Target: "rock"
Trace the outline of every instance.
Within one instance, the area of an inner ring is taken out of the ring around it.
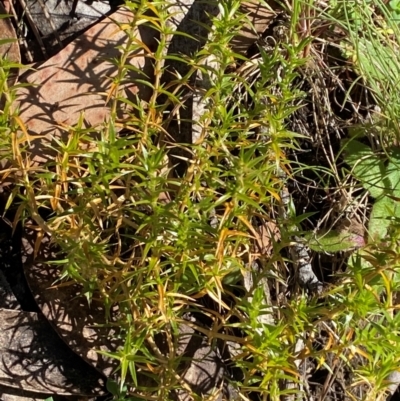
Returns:
[[[4,275],[2,271],[0,269],[0,308],[19,310],[21,309],[20,305],[12,291],[12,290]]]
[[[247,50],[262,34],[266,29],[276,14],[274,10],[281,10],[282,8],[277,5],[275,1],[269,0],[268,3],[264,3],[257,0],[242,1],[240,10],[248,16],[248,20],[244,23],[239,35],[234,38],[231,43],[234,51],[241,54],[245,54]]]
[[[103,17],[109,12],[111,8],[108,2],[100,1],[96,1],[91,3],[82,1],[78,1],[76,9],[76,15],[80,18],[71,18],[71,13],[72,1],[46,0],[26,0],[27,7],[38,30],[43,37],[57,33],[61,40],[65,39],[66,31],[70,34],[79,31],[96,22]]]
[[[179,367],[178,371],[186,386],[186,389],[177,390],[175,394],[175,399],[179,401],[188,401],[193,399],[190,393],[193,392],[199,396],[206,398],[211,396],[214,401],[228,400],[234,401],[239,399],[237,392],[228,380],[231,375],[228,369],[226,362],[222,344],[218,341],[209,342],[206,336],[198,332],[191,326],[182,323],[179,327],[179,346],[177,353],[181,358],[182,362]],[[191,323],[200,324],[196,319],[191,319]]]
[[[46,320],[37,313],[0,309],[0,385],[32,392],[65,395],[83,395],[88,396],[96,394],[100,395],[105,393],[103,380],[98,373],[94,371],[68,349],[50,328]]]
[[[22,311],[21,303],[27,308],[33,308],[30,292],[25,294],[20,288],[25,286],[20,281],[25,279],[21,276],[22,264],[18,241],[19,229],[12,236],[10,227],[0,219],[0,371],[0,401],[28,401],[45,400],[51,394],[88,396],[105,394],[103,377],[85,363],[68,348],[51,328],[46,319],[40,314],[33,312]],[[8,277],[13,282],[13,286],[9,284]],[[70,401],[79,401],[76,397]]]
[[[90,306],[82,294],[81,285],[70,283],[66,285],[58,286],[53,284],[60,278],[60,269],[45,262],[55,260],[56,256],[52,253],[48,237],[43,238],[39,253],[35,259],[33,254],[36,238],[33,232],[26,230],[22,240],[23,260],[25,275],[29,286],[40,309],[52,326],[68,346],[88,363],[107,377],[119,366],[119,360],[96,353],[96,349],[114,353],[123,343],[118,338],[116,328],[98,326],[106,323],[104,305],[100,302],[93,300]]]
[[[0,401],[44,401],[49,398],[49,394],[34,393],[32,392],[26,391],[19,389],[15,389],[8,387],[0,385]],[[67,401],[80,401],[73,397],[69,396]],[[62,397],[58,397],[53,401],[62,401],[58,399]],[[64,401],[66,400],[61,400]]]
[[[128,23],[132,17],[131,12],[122,8],[111,16],[103,20],[91,28],[53,57],[44,63],[35,71],[24,78],[24,83],[33,84],[18,91],[18,104],[21,110],[20,116],[31,138],[31,146],[29,150],[32,159],[35,164],[40,164],[54,158],[54,151],[49,148],[55,138],[65,141],[68,137],[68,127],[76,125],[82,112],[84,114],[84,127],[98,127],[104,123],[109,116],[110,111],[106,103],[107,94],[110,89],[111,79],[117,72],[117,67],[106,59],[118,58],[119,54],[118,46],[122,46],[128,39],[127,34],[116,25],[114,20],[120,23]],[[124,95],[135,102],[137,93],[141,99],[149,99],[150,89],[143,85],[134,84],[135,79],[144,77],[131,70],[123,87]],[[129,59],[133,65],[148,76],[152,76],[152,63],[142,55]],[[150,46],[154,39],[149,30],[141,29],[138,33],[138,39]],[[121,116],[125,113],[121,104]]]

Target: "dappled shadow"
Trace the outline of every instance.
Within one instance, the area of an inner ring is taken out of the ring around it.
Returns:
[[[12,227],[6,223],[4,219],[0,219],[0,265],[1,273],[4,274],[4,278],[12,293],[11,303],[4,299],[0,304],[1,306],[8,309],[21,309],[28,312],[40,312],[36,304],[26,282],[23,270],[21,251],[21,224],[16,225],[13,232]],[[5,213],[4,206],[0,200],[0,213]],[[15,216],[6,216],[12,219]]]
[[[58,36],[61,40],[65,35],[65,31],[69,31],[76,32],[81,27],[85,29],[90,23],[96,22],[110,11],[111,1],[101,0],[96,2],[95,7],[88,1],[81,1],[77,4],[76,13],[79,18],[72,18],[71,12],[73,1],[63,0],[47,0],[44,2],[37,0],[27,0],[27,7],[32,18],[45,41],[50,37],[54,37]],[[52,49],[45,49],[50,51],[53,56]],[[46,19],[46,13],[50,17]],[[60,44],[56,44],[56,51],[58,46]]]
[[[268,8],[264,3],[256,1],[253,2],[249,1],[243,2],[240,11],[245,14],[250,22],[250,24],[243,24],[241,28],[240,34],[236,35],[231,42],[232,50],[236,52],[236,53],[245,54],[251,45],[258,39],[258,35],[264,31],[275,15],[274,10],[280,10],[283,8],[274,1],[270,0],[268,2]]]
[[[9,387],[8,386],[4,386],[0,384],[0,401],[32,401],[45,400],[49,398],[49,394],[37,392],[28,391]],[[66,401],[65,396],[53,396],[53,401]],[[68,401],[77,401],[75,397],[68,396]]]
[[[0,383],[5,386],[32,391],[47,393],[84,395],[99,394],[104,393],[104,385],[102,377],[70,351],[55,333],[51,329],[45,319],[36,313],[10,310],[0,310]]]
[[[171,40],[168,50],[168,55],[192,56],[202,49],[207,41],[208,35],[212,25],[212,18],[219,14],[217,2],[212,1],[206,2],[199,0],[195,0],[191,6],[187,5],[184,1],[177,1],[175,7],[177,12],[183,12],[184,16],[177,27],[177,31],[190,35],[190,37],[182,35],[174,35]],[[179,111],[179,119],[175,118],[169,122],[167,129],[172,138],[178,143],[192,143],[193,127],[192,121],[193,115],[193,96],[187,96],[183,106]],[[188,73],[191,67],[188,63],[182,62],[178,60],[169,59],[166,61],[165,72],[162,78],[163,84],[168,84],[176,80],[176,72],[183,77]],[[176,171],[179,176],[183,176],[188,164],[181,159],[174,158],[174,156],[190,158],[190,154],[180,147],[171,148],[172,164],[177,165]],[[193,87],[196,80],[196,75],[192,75],[190,79],[187,83],[188,87]],[[168,100],[167,96],[160,96],[157,102],[161,105],[165,104]],[[192,89],[184,89],[181,94],[181,98],[185,98],[185,96]],[[173,92],[173,86],[169,90]],[[165,117],[169,118],[168,112]],[[174,107],[172,104],[170,110]]]
[[[29,151],[33,156],[34,161],[45,162],[54,157],[54,152],[47,147],[56,137],[65,140],[68,136],[68,126],[72,126],[77,123],[80,113],[84,113],[85,127],[90,128],[101,124],[109,117],[109,108],[106,104],[106,99],[112,82],[112,78],[117,73],[118,67],[111,61],[118,58],[120,54],[118,47],[126,43],[127,35],[112,22],[110,18],[105,18],[79,37],[25,78],[27,83],[34,85],[21,88],[18,93],[18,98],[21,118],[27,128],[32,140]],[[137,51],[130,57],[129,61],[138,71],[133,69],[129,71],[124,83],[124,96],[136,103],[136,93],[143,101],[150,97],[150,89],[144,85],[136,82],[137,79],[145,79],[152,74],[152,64],[150,59],[146,57],[143,51]],[[157,36],[150,28],[142,27],[138,32],[138,38],[152,48]],[[110,17],[122,22],[129,22],[133,15],[127,10],[122,9]],[[121,117],[127,112],[122,103],[118,109]],[[61,125],[67,127],[62,130]]]
[[[122,345],[118,337],[118,328],[106,325],[105,316],[104,305],[96,300],[92,301],[90,306],[82,294],[82,288],[77,284],[70,284],[58,287],[53,285],[60,278],[60,270],[53,265],[45,263],[55,260],[56,256],[52,251],[49,239],[45,237],[42,241],[40,251],[36,258],[33,257],[33,251],[36,238],[35,233],[26,229],[23,238],[23,261],[26,278],[37,303],[43,313],[70,348],[98,370],[106,375],[110,375],[114,369],[119,366],[118,360],[106,357],[97,353],[95,350],[100,350],[112,352]]]
[[[215,389],[221,389],[221,393],[217,400],[226,399],[234,400],[236,393],[233,387],[229,384],[230,372],[226,361],[230,360],[223,342],[217,341],[210,344],[209,338],[183,323],[179,327],[179,334],[177,355],[179,355],[180,363],[177,372],[190,387],[192,391],[199,395],[203,395],[208,394]],[[192,399],[186,390],[181,389],[173,392],[172,396],[175,401],[186,401]],[[201,326],[201,323],[195,319],[189,319],[191,322]],[[224,354],[224,360],[221,358]]]

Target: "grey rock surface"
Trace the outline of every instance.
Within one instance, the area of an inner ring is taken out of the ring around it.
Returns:
[[[102,377],[71,352],[50,328],[46,320],[36,313],[0,309],[0,385],[32,392],[65,395],[85,395],[104,394],[104,385]]]
[[[103,1],[87,2],[79,1],[77,5],[76,12],[77,18],[71,18],[72,1],[46,0],[27,0],[27,7],[40,33],[44,36],[50,35],[57,31],[62,37],[60,39],[65,39],[66,34],[72,34],[88,27],[106,14],[111,9],[109,2]]]
[[[50,395],[56,395],[54,401],[65,401],[61,394],[67,395],[69,401],[80,401],[81,394],[87,395],[104,393],[102,376],[88,366],[69,349],[52,329],[44,317],[36,313],[23,311],[22,308],[37,309],[24,281],[20,248],[20,231],[18,227],[12,236],[12,229],[4,220],[0,220],[0,371],[0,401],[28,401],[45,400]]]

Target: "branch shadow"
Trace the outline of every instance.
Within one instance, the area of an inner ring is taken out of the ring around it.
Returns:
[[[73,351],[101,373],[107,376],[112,374],[119,365],[118,360],[98,354],[95,350],[114,352],[122,345],[117,335],[120,330],[113,324],[112,315],[110,325],[106,324],[104,306],[101,302],[93,300],[90,307],[82,294],[82,287],[77,284],[70,284],[58,287],[53,284],[60,278],[60,269],[48,263],[57,259],[55,252],[52,248],[48,237],[43,238],[38,255],[34,257],[34,247],[37,235],[32,231],[25,229],[22,241],[22,253],[25,276],[31,291],[41,311],[51,324],[53,328]]]
[[[224,396],[224,399],[234,399],[235,391],[227,379],[231,376],[230,371],[225,361],[231,360],[226,350],[225,344],[221,341],[210,344],[209,339],[204,335],[189,327],[182,324],[179,329],[179,334],[178,353],[180,356],[180,363],[177,372],[190,387],[193,392],[200,396],[208,395],[215,389],[222,389],[219,399]],[[177,401],[184,401],[192,398],[183,390],[173,391],[172,398]],[[202,324],[195,319],[194,319],[195,324]]]
[[[51,328],[45,318],[36,313],[7,310],[0,310],[0,355],[0,384],[12,388],[41,393],[67,395],[101,395],[105,393],[104,386],[104,378],[68,349],[62,341]]]
[[[174,35],[168,48],[167,56],[174,55],[192,56],[202,49],[206,43],[209,31],[212,25],[212,18],[218,15],[218,3],[214,1],[195,0],[190,7],[183,1],[177,1],[177,6],[185,15],[177,27],[177,31],[186,33],[192,36]],[[179,111],[179,119],[174,117],[167,126],[167,131],[176,143],[192,144],[192,138],[193,96],[187,96],[183,106]],[[163,85],[169,84],[175,81],[177,86],[180,83],[176,81],[176,71],[183,77],[189,72],[191,67],[186,63],[177,60],[167,59],[165,67],[165,71],[161,80]],[[187,162],[177,157],[183,157],[190,158],[190,153],[184,150],[180,147],[172,147],[169,154],[172,158],[172,164],[176,165],[175,170],[176,175],[182,177],[188,167]],[[164,95],[159,97],[158,104],[163,105],[168,102],[168,97]],[[192,75],[188,83],[188,87],[193,87],[196,81],[196,75]],[[181,94],[181,98],[190,93],[190,89],[184,89]],[[167,110],[171,112],[175,105],[170,105]],[[174,88],[172,85],[169,90],[173,92]],[[168,116],[169,112],[164,114]]]
[[[112,82],[112,78],[117,74],[118,66],[112,61],[119,57],[119,47],[124,45],[128,36],[112,22],[110,18],[105,18],[68,45],[60,52],[43,64],[35,71],[25,76],[25,82],[29,85],[20,88],[18,94],[20,116],[31,137],[31,146],[28,151],[34,161],[42,163],[53,160],[55,152],[50,147],[56,138],[66,141],[68,137],[69,126],[73,126],[77,123],[80,113],[84,113],[85,123],[86,128],[101,126],[107,119],[109,115],[109,108],[106,104],[107,95]],[[149,87],[136,81],[151,76],[153,68],[150,57],[138,50],[131,56],[129,62],[138,70],[130,69],[125,80],[124,87],[125,96],[133,103],[137,102],[137,95],[144,100],[150,98],[151,92]],[[151,50],[156,42],[157,34],[151,28],[142,26],[138,31],[138,36]],[[118,13],[111,16],[122,22],[127,22],[133,17],[126,9],[120,9]],[[120,118],[128,112],[126,106],[122,102],[118,108]]]

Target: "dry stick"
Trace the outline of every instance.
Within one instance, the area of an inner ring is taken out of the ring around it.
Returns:
[[[24,47],[26,52],[26,56],[29,63],[32,63],[33,61],[33,57],[30,51],[27,43],[25,39],[22,35],[20,35],[21,37],[17,40],[22,43]],[[20,31],[20,22],[18,21],[18,17],[12,2],[11,0],[8,4],[9,6],[15,21],[16,25],[18,28],[17,32],[19,33]],[[21,20],[22,22],[22,17]]]
[[[37,0],[40,6],[41,7],[46,19],[47,19],[50,25],[53,30],[53,33],[59,45],[60,49],[62,49],[62,43],[57,31],[57,29],[54,24],[48,11],[47,7],[43,1],[44,0]]]
[[[300,401],[304,399],[304,388],[309,389],[308,383],[305,379],[304,381],[298,384],[299,389],[296,392],[296,393],[284,395],[283,397],[283,401]],[[299,354],[305,349],[305,344],[303,338],[299,338],[295,345],[295,354]],[[290,380],[286,380],[285,387],[286,390],[296,390],[297,386],[296,382]],[[303,377],[306,374],[304,365],[304,361],[301,359],[296,359],[294,362],[298,370],[303,366]],[[313,398],[310,394],[307,398],[308,401],[313,401]]]
[[[322,292],[322,284],[313,272],[306,245],[301,243],[301,239],[294,235],[295,242],[291,244],[290,249],[291,257],[293,262],[297,268],[299,284],[303,288],[318,292]],[[306,382],[299,385],[292,380],[286,380],[284,386],[286,390],[292,390],[293,394],[287,394],[283,396],[283,401],[300,401],[304,399],[304,395],[303,386]],[[288,219],[289,213],[290,193],[285,185],[280,193],[281,202],[280,209],[280,216],[283,221],[290,224]],[[267,140],[270,135],[268,126],[261,124],[259,131],[259,136],[261,141]],[[305,346],[303,339],[299,338],[296,343],[295,348],[295,354],[300,354]],[[260,281],[264,285],[267,302],[271,305],[268,285],[268,281]],[[278,176],[283,181],[287,179],[286,175],[283,170],[279,167]],[[246,287],[246,276],[245,279],[245,284],[247,291],[249,291],[247,287],[251,284],[253,288],[252,276],[253,272],[249,272],[248,283]],[[261,97],[260,102],[266,106],[270,103],[267,97]],[[283,225],[283,231],[293,231],[298,229],[294,226],[286,227]],[[299,370],[303,362],[301,359],[296,359],[294,363]],[[257,66],[257,61],[262,63],[262,60],[253,59],[251,62],[253,66]],[[274,323],[272,314],[265,315],[265,317],[269,319]],[[263,112],[259,117],[261,122],[263,119]],[[245,63],[242,67],[246,69]],[[262,322],[272,324],[268,321]]]
[[[275,325],[275,321],[273,315],[273,311],[271,298],[268,280],[265,276],[260,279],[257,279],[257,275],[261,275],[260,274],[257,263],[253,262],[249,262],[249,268],[245,272],[243,276],[243,283],[247,293],[246,298],[249,303],[251,303],[253,299],[253,294],[256,288],[262,286],[264,293],[264,297],[262,305],[263,309],[262,313],[257,316],[257,320],[262,324]]]
[[[314,273],[312,267],[306,245],[301,243],[301,238],[294,236],[294,241],[290,247],[290,252],[292,260],[297,268],[299,284],[303,288],[320,293],[323,286]],[[300,401],[304,398],[303,383],[300,384],[300,388],[296,391],[298,385],[292,380],[286,380],[284,385],[286,390],[292,390],[293,394],[288,394],[282,397],[286,401]],[[285,185],[280,194],[281,199],[280,212],[280,216],[283,221],[290,224],[288,211],[290,200],[290,195]],[[248,72],[245,74],[253,75],[252,67],[257,69],[257,65],[263,60],[253,59],[248,63],[244,63],[241,69]],[[270,135],[268,126],[261,124],[259,131],[259,136],[261,141],[268,139]],[[250,287],[254,287],[252,279],[255,273],[250,271],[248,277],[245,277],[245,285],[248,292]],[[295,346],[295,353],[299,355],[305,346],[303,339],[299,338]],[[266,281],[264,285],[267,303],[271,304],[269,294],[268,282]],[[280,167],[277,174],[282,181],[287,179],[286,175]],[[291,225],[288,227],[283,226],[283,231],[294,231],[298,228]],[[259,101],[266,106],[270,103],[268,97],[262,98]],[[302,364],[302,360],[298,359],[295,362],[298,370]],[[268,314],[264,317],[272,320],[272,324],[274,324],[272,315]],[[261,122],[263,119],[263,112],[259,117]],[[249,68],[245,65],[251,63]],[[262,323],[269,323],[267,320]],[[246,280],[248,283],[246,286]]]
[[[323,284],[317,277],[313,271],[312,266],[306,244],[303,241],[300,237],[292,234],[292,238],[293,242],[290,243],[289,251],[293,264],[295,265],[298,276],[298,282],[301,288],[308,290],[313,293],[321,294],[323,289]],[[281,218],[283,222],[283,227],[289,232],[298,231],[298,228],[289,221],[290,217],[289,214],[290,194],[286,186],[284,186],[280,194],[281,199],[280,212]],[[286,175],[281,168],[277,175],[282,179],[286,179]]]
[[[319,280],[313,271],[306,245],[299,236],[292,235],[292,241],[289,248],[290,255],[297,272],[299,285],[303,288],[308,290],[313,293],[321,293],[323,289],[323,284]],[[298,231],[297,227],[290,223],[289,218],[289,211],[290,195],[286,185],[281,191],[280,195],[281,199],[280,210],[280,216],[283,222],[283,231],[291,232]],[[240,69],[253,76],[254,72],[252,67],[257,69],[257,63],[263,60],[253,59],[250,62],[244,63]],[[261,140],[266,139],[270,136],[268,127],[261,125],[259,132]],[[245,277],[245,285],[248,292],[253,285],[253,272],[249,271],[249,276]],[[304,347],[304,342],[300,337],[295,346],[295,352],[300,353]],[[288,380],[285,385],[286,389],[295,390],[297,386],[295,382]],[[283,170],[279,167],[278,174],[279,178],[283,181],[287,179],[287,177]],[[285,401],[294,401],[296,394],[285,395]],[[269,103],[269,98],[259,100],[267,106]],[[302,360],[296,360],[295,363],[298,368],[301,366]],[[303,399],[303,394],[297,394],[297,400]],[[259,117],[261,121],[264,116],[261,115]],[[272,316],[266,315],[267,317],[272,318]],[[268,296],[266,292],[267,300]]]
[[[204,74],[199,71],[196,78],[195,87],[193,95],[193,142],[197,143],[201,143],[206,128],[203,123],[205,114],[208,108],[203,99],[203,94],[207,92],[212,86],[213,77],[211,71],[218,71],[219,66],[215,59],[215,55],[210,55],[202,62],[212,69],[208,69],[208,73]],[[261,274],[258,270],[258,264],[254,261],[249,261],[247,268],[243,276],[243,283],[247,293],[246,297],[248,302],[252,302],[254,290],[261,285],[264,290],[263,312],[256,318],[260,323],[264,324],[275,325],[271,306],[272,305],[269,286],[267,277],[263,277],[259,280],[256,278]],[[257,232],[253,232],[256,238],[260,237]]]
[[[261,285],[264,291],[263,312],[256,319],[262,324],[274,325],[275,323],[272,311],[272,304],[268,280],[266,277],[256,278],[263,272],[259,272],[258,266],[256,262],[250,260],[243,275],[243,283],[247,293],[246,298],[248,302],[252,302],[254,290]],[[202,97],[203,94],[212,87],[212,81],[213,79],[211,71],[213,69],[208,69],[208,74],[199,73],[196,80],[195,89],[193,100],[194,104],[193,109],[194,116],[193,117],[194,122],[193,127],[193,139],[195,143],[201,143],[204,133],[205,128],[202,123],[204,119],[202,117],[207,110],[207,106]],[[215,60],[215,56],[211,55],[204,60],[204,64],[218,71],[219,66]],[[261,242],[259,234],[255,230],[251,233]],[[258,247],[262,247],[262,244],[258,243]]]
[[[47,59],[48,57],[44,44],[38,31],[32,17],[30,13],[27,5],[25,1],[26,0],[18,0],[20,3],[21,7],[25,10],[27,19],[30,26],[34,35],[40,46],[42,52],[45,58]]]
[[[308,290],[313,293],[321,294],[323,288],[323,284],[317,277],[313,271],[309,255],[306,244],[302,243],[302,239],[296,235],[292,235],[292,241],[289,248],[290,255],[297,272],[298,282],[301,288]],[[281,203],[279,208],[280,210],[280,216],[283,222],[282,227],[288,232],[298,231],[298,228],[294,225],[290,223],[290,214],[289,210],[290,200],[290,193],[285,185],[280,192]],[[287,390],[293,390],[293,393],[284,396],[284,401],[299,401],[304,399],[303,385],[307,382],[300,383],[297,393],[294,393],[298,385],[292,380],[287,380],[285,386]],[[297,355],[304,349],[305,345],[303,340],[299,338],[295,346],[295,351]],[[278,176],[283,180],[287,179],[285,172],[279,167]],[[303,361],[297,359],[295,363],[299,369]]]
[[[313,293],[321,293],[323,289],[323,284],[319,280],[313,271],[308,252],[307,247],[300,237],[292,234],[292,240],[289,249],[292,260],[296,268],[298,275],[298,281],[301,287],[310,291]],[[291,232],[298,231],[298,228],[294,225],[290,223],[290,215],[289,211],[290,195],[286,186],[284,186],[281,191],[280,196],[281,200],[280,209],[280,214],[283,224],[283,231]],[[269,138],[269,129],[266,125],[261,125],[259,132],[262,141]],[[288,179],[286,174],[281,167],[278,167],[277,173],[282,182]],[[269,97],[262,97],[259,101],[267,107],[270,103]],[[253,67],[257,68],[257,61],[262,64],[262,58],[253,60],[252,59]],[[265,51],[269,51],[269,46],[263,48]],[[263,120],[262,112],[258,119]],[[264,46],[261,42],[258,46]],[[243,67],[247,64],[245,63],[242,67]]]
[[[74,18],[75,16],[76,18],[76,11],[78,3],[79,0],[73,0],[72,8],[71,9],[70,16]]]

